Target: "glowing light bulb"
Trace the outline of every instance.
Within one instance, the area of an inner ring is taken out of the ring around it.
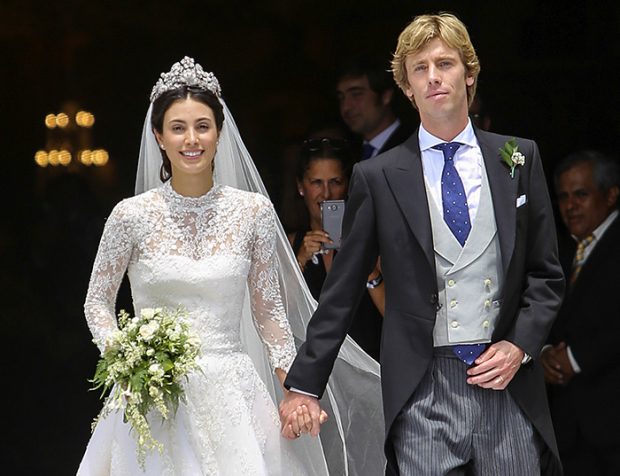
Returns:
[[[56,117],[55,114],[47,114],[45,118],[45,123],[46,127],[50,129],[54,129],[57,125],[56,121]]]
[[[66,166],[71,162],[72,158],[71,153],[67,150],[60,150],[58,156],[58,161],[61,165]]]
[[[57,166],[59,163],[59,151],[57,150],[51,150],[48,155],[48,160],[49,164],[53,166]]]
[[[79,159],[82,164],[89,166],[92,164],[92,156],[93,154],[91,150],[85,149],[80,154]]]
[[[77,124],[81,127],[89,128],[93,126],[95,121],[94,115],[90,112],[81,110],[76,115],[75,119]]]
[[[38,166],[43,167],[47,167],[48,163],[48,154],[45,150],[40,150],[36,152],[34,157],[36,162]]]
[[[93,156],[92,160],[94,164],[98,166],[102,166],[106,165],[109,159],[109,155],[107,151],[103,149],[98,149],[94,151],[93,152]]]
[[[65,128],[69,123],[69,117],[64,113],[59,113],[56,117],[56,121],[57,125],[61,128]]]

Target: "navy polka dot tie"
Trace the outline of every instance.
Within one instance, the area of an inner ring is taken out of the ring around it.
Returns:
[[[456,345],[452,346],[452,350],[462,361],[471,366],[478,357],[483,353],[486,348],[486,344],[480,343],[482,344],[466,344]]]
[[[432,149],[441,150],[444,156],[444,166],[441,178],[441,185],[443,208],[443,214],[444,220],[461,245],[464,246],[471,229],[471,224],[469,215],[468,206],[463,184],[454,164],[453,158],[461,144],[456,142],[436,144]]]

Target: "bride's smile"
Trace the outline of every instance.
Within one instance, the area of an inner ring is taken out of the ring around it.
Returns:
[[[203,103],[190,98],[186,98],[173,103],[164,115],[163,130],[161,134],[156,132],[159,144],[166,153],[170,161],[174,177],[174,185],[177,186],[181,180],[191,180],[197,177],[203,177],[206,183],[210,183],[212,175],[212,164],[216,151],[218,135],[214,113],[210,107]]]

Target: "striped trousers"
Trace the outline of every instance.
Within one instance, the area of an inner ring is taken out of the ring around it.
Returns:
[[[431,365],[410,400],[397,419],[392,434],[400,476],[540,476],[540,456],[542,441],[527,418],[507,392],[485,389],[467,384],[466,379],[467,365],[456,357],[449,347],[436,348]]]

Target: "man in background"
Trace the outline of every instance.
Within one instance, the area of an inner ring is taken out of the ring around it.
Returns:
[[[357,58],[346,63],[340,71],[337,87],[337,92],[341,117],[350,130],[362,139],[361,160],[366,160],[390,149],[402,143],[410,136],[413,131],[402,124],[393,109],[396,91],[394,81],[389,73],[387,64],[382,66],[372,60],[364,58]]]
[[[602,476],[620,474],[620,413],[617,406],[620,401],[620,314],[616,298],[620,292],[620,286],[617,276],[620,269],[620,223],[618,219],[617,200],[619,189],[619,169],[616,161],[596,151],[581,151],[570,155],[560,162],[555,171],[555,184],[561,218],[574,241],[561,252],[560,257],[567,279],[567,292],[549,338],[549,345],[543,349],[541,357],[549,389],[550,405],[561,458],[567,476],[591,474]]]

